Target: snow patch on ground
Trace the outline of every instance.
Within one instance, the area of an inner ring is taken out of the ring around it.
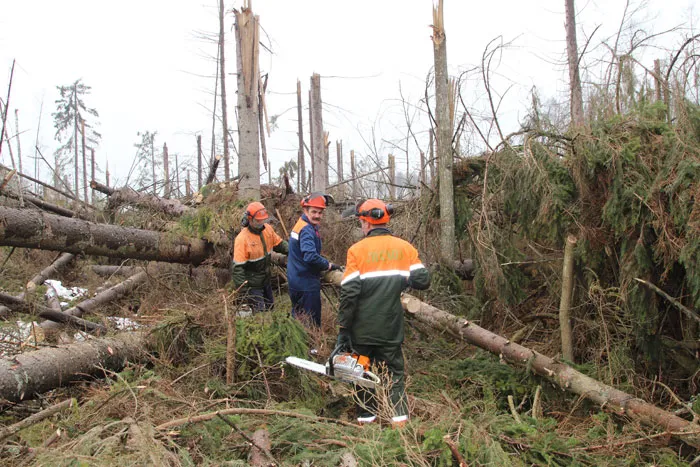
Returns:
[[[63,307],[68,302],[76,299],[87,294],[87,288],[73,287],[67,288],[62,285],[61,281],[53,280],[48,279],[44,282],[50,285],[55,289],[59,299],[67,300],[66,302],[62,301],[61,304]],[[50,289],[47,292],[47,296],[51,294]]]

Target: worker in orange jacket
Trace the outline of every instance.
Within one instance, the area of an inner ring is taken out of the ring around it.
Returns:
[[[387,227],[394,208],[377,199],[370,199],[357,204],[354,214],[360,221],[365,238],[351,246],[347,253],[347,261],[341,284],[338,322],[340,326],[337,346],[369,357],[372,365],[383,365],[391,377],[390,396],[393,412],[390,420],[393,426],[401,427],[409,419],[404,386],[404,360],[402,350],[404,335],[404,314],[400,299],[402,291],[409,287],[420,290],[427,289],[430,284],[430,273],[421,262],[416,249],[408,242],[392,235]],[[374,393],[359,387],[358,392],[359,403],[357,419],[359,423],[373,423],[377,416],[377,406]]]
[[[243,228],[235,240],[231,272],[234,286],[242,292],[253,311],[264,311],[269,309],[273,306],[274,300],[271,285],[271,252],[273,251],[283,254],[288,254],[288,243],[281,238],[268,223],[271,219],[264,205],[258,201],[249,204],[241,222]]]

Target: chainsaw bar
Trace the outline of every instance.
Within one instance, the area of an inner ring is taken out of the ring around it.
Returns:
[[[323,364],[307,360],[292,356],[285,359],[287,363],[295,367],[299,368],[343,382],[357,384],[366,388],[372,389],[375,388],[380,381],[377,376],[370,372],[365,372],[362,377],[352,376],[352,375],[336,373],[336,375],[332,376],[327,373],[327,367]]]

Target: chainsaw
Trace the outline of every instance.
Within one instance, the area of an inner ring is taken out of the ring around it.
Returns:
[[[348,352],[344,347],[339,346],[334,349],[325,365],[311,361],[292,356],[286,358],[285,361],[292,366],[314,372],[343,382],[356,384],[370,389],[375,387],[380,384],[380,380],[378,376],[369,371],[369,357],[360,355],[352,350]]]

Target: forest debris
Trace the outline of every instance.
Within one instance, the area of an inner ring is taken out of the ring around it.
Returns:
[[[32,398],[36,395],[80,379],[84,379],[86,375],[98,377],[104,375],[104,370],[120,371],[128,361],[135,361],[144,358],[144,339],[142,333],[122,333],[110,338],[91,339],[85,342],[55,347],[48,347],[14,356],[10,359],[0,359],[0,398],[12,402],[16,402]]]
[[[131,291],[137,286],[146,282],[148,277],[145,271],[141,271],[122,282],[100,293],[94,297],[86,300],[63,312],[63,314],[79,317],[94,310],[100,306],[115,300]],[[43,328],[50,328],[55,327],[52,321],[40,323]]]
[[[249,457],[249,461],[252,466],[260,467],[269,465],[269,463],[265,461],[265,458],[269,459],[274,465],[278,465],[279,463],[270,452],[271,444],[269,433],[264,429],[256,430],[252,437],[247,436],[247,434],[226,417],[217,413],[217,417],[221,419],[247,440],[247,442],[251,444],[251,449]]]
[[[68,399],[53,405],[22,420],[12,425],[6,427],[0,428],[0,441],[2,441],[23,429],[33,425],[65,409],[70,407],[75,403],[75,399]]]
[[[451,438],[449,434],[443,436],[443,440],[450,450],[453,456],[457,462],[459,467],[468,467],[468,465],[460,453],[456,444]]]
[[[700,315],[694,311],[688,308],[683,305],[677,300],[672,297],[661,289],[655,285],[649,282],[639,278],[635,278],[635,280],[641,283],[650,288],[665,298],[690,318],[700,323]]]
[[[356,424],[332,418],[322,417],[292,412],[266,409],[238,408],[232,408],[173,420],[157,425],[155,430],[164,431],[182,425],[190,423],[196,423],[210,420],[218,416],[218,414],[225,415],[231,415],[235,414],[244,415],[279,416],[289,417],[318,422],[333,423],[355,428],[361,428],[361,426]]]
[[[507,339],[491,332],[473,323],[467,327],[460,326],[458,317],[427,304],[405,293],[402,297],[402,306],[419,320],[436,327],[446,327],[460,334],[466,341],[497,355],[502,355],[504,360],[520,366],[529,361],[533,370],[564,389],[571,391],[620,414],[624,414],[640,421],[651,427],[662,427],[670,433],[696,448],[700,448],[700,425],[690,422],[651,404],[580,373],[571,367],[518,344],[511,342],[506,345]]]
[[[92,179],[90,186],[94,189],[109,196],[109,207],[115,207],[126,204],[133,205],[146,208],[153,211],[162,212],[171,215],[178,216],[193,210],[190,207],[182,204],[178,199],[164,199],[151,194],[140,193],[129,187],[125,187],[118,189],[111,188]]]

